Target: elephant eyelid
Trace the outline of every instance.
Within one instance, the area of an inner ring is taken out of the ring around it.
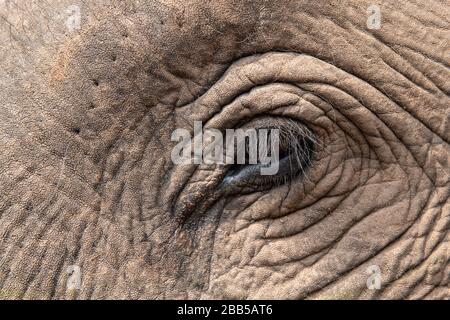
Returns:
[[[221,192],[225,195],[230,195],[242,193],[249,193],[268,190],[287,183],[298,177],[307,178],[308,170],[312,163],[314,152],[320,144],[314,133],[307,127],[297,121],[290,119],[285,119],[273,127],[279,129],[279,138],[280,142],[279,155],[279,165],[278,172],[273,175],[261,175],[261,164],[243,165],[234,165],[230,167],[220,186]]]

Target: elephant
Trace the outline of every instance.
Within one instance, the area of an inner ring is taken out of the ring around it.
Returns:
[[[450,299],[450,93],[449,3],[445,1],[368,0],[247,0],[125,0],[52,0],[47,2],[0,0],[1,77],[0,142],[0,299],[250,299]],[[195,120],[220,131],[241,128],[278,128],[287,134],[280,146],[280,172],[266,178],[246,165],[174,164],[170,155],[176,143],[171,136],[175,129],[193,130]],[[294,157],[303,159],[291,165]]]

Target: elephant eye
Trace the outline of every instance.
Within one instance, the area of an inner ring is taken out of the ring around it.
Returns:
[[[276,129],[279,134],[277,170],[273,170],[273,174],[261,174],[263,169],[275,164],[263,164],[259,162],[255,164],[249,164],[246,160],[245,164],[232,164],[225,175],[219,188],[224,195],[240,194],[268,190],[272,188],[289,182],[294,179],[303,178],[307,177],[308,170],[311,165],[314,152],[318,142],[311,130],[300,122],[284,118],[258,120],[255,125],[270,132],[271,130]],[[248,152],[252,151],[246,143],[245,150],[245,159],[247,160],[252,157]],[[268,136],[267,151],[270,156],[270,146],[272,142]]]
[[[304,179],[308,177],[308,172],[313,163],[314,155],[320,144],[315,135],[307,126],[290,118],[268,116],[255,119],[238,128],[243,130],[254,129],[258,131],[265,128],[267,133],[277,129],[278,137],[272,142],[270,134],[265,135],[266,140],[265,149],[270,159],[274,159],[271,153],[276,149],[276,170],[264,175],[265,169],[272,167],[273,163],[257,161],[253,164],[248,162],[255,150],[245,142],[244,155],[240,154],[240,159],[246,161],[229,161],[228,154],[224,165],[207,165],[198,167],[177,197],[173,209],[174,216],[183,224],[194,216],[199,216],[222,197],[246,194],[261,191],[266,191],[290,182],[296,179]],[[233,155],[239,158],[239,152],[235,149]],[[275,140],[278,148],[273,148]],[[260,145],[258,140],[258,150]]]

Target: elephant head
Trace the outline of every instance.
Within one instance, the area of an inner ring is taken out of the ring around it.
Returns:
[[[2,298],[72,299],[126,298],[135,299],[280,298],[295,299],[391,299],[449,298],[450,156],[450,108],[449,5],[443,1],[429,0],[426,6],[411,1],[308,1],[176,0],[120,1],[55,0],[38,6],[35,2],[5,1],[0,6],[1,70],[0,144],[0,294]],[[174,164],[170,155],[176,144],[171,135],[177,128],[193,132],[196,120],[215,130],[276,127],[285,133],[280,152],[280,169],[274,176],[263,176],[247,165]]]

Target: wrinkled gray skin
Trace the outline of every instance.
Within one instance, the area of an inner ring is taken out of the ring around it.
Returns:
[[[369,1],[203,1],[86,1],[58,0],[46,1],[0,1],[0,104],[0,297],[9,299],[174,298],[268,298],[311,299],[450,298],[449,228],[450,222],[450,106],[449,5],[447,1],[374,1],[381,7],[382,21],[380,30],[367,29]],[[215,191],[216,169],[173,165],[170,159],[172,130],[191,127],[195,119],[223,129],[262,115],[291,117],[307,125],[321,142],[307,175],[266,191],[222,197],[215,202],[206,201]],[[70,31],[66,26],[66,8],[74,3],[81,7],[81,29]],[[368,267],[376,265],[381,269],[381,290],[367,289]],[[68,287],[68,267],[80,266],[82,278],[80,290]],[[190,209],[184,220],[179,216]]]

